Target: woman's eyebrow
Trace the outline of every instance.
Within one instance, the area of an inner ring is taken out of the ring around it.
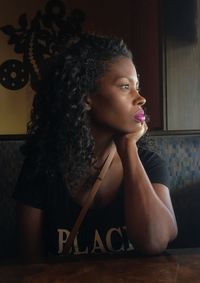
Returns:
[[[116,80],[125,79],[126,79],[134,83],[134,81],[131,77],[125,76],[119,76],[121,77],[117,77]]]

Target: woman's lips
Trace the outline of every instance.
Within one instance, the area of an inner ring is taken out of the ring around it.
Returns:
[[[135,120],[139,122],[144,122],[145,120],[145,115],[143,110],[139,110],[135,113],[134,118]]]

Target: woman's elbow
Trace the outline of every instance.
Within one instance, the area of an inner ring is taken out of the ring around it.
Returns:
[[[171,242],[176,239],[176,238],[178,235],[178,228],[176,223],[173,228],[171,233],[171,237],[169,241],[170,242]]]
[[[151,256],[156,255],[162,254],[167,248],[170,242],[174,240],[177,236],[178,232],[177,225],[169,234],[162,237],[159,237],[159,239],[152,238],[144,241],[142,241],[134,245],[134,242],[133,244],[138,252],[142,253],[143,254]]]
[[[167,242],[162,242],[164,243],[149,243],[141,245],[135,246],[136,251],[144,255],[153,256],[162,254],[167,248],[168,244]]]

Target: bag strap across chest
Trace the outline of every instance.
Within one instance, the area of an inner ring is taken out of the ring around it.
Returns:
[[[63,254],[65,254],[69,253],[69,251],[72,245],[82,223],[86,215],[88,210],[92,204],[92,203],[99,188],[102,182],[102,181],[106,174],[110,166],[115,154],[116,150],[116,148],[114,144],[113,144],[111,148],[110,152],[98,176],[87,198],[73,227],[69,235],[66,243],[64,247]]]

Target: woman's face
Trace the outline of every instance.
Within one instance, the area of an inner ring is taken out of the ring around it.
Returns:
[[[139,85],[138,79],[135,67],[131,59],[124,57],[118,57],[109,64],[109,68],[100,78],[97,83],[97,87],[96,91],[89,96],[89,101],[91,109],[90,113],[92,122],[92,124],[95,128],[99,128],[110,131],[115,134],[118,133],[130,133],[136,130],[141,126],[142,121],[144,121],[144,115],[142,111],[142,107],[146,100],[140,95],[138,91]]]

